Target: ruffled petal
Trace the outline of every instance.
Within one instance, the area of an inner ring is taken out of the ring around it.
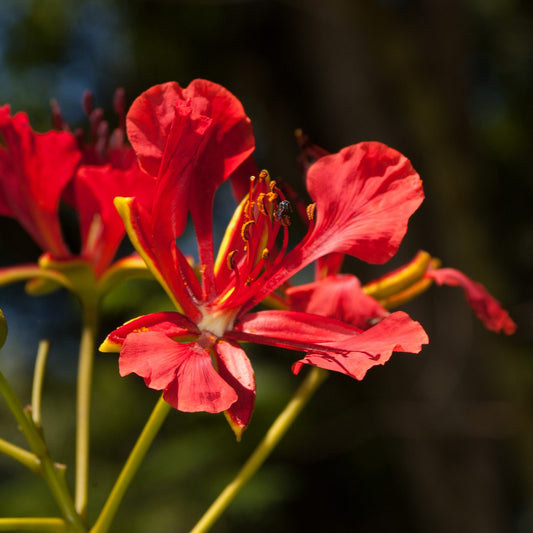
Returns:
[[[508,335],[513,334],[516,330],[516,324],[495,298],[490,295],[483,285],[470,279],[460,271],[450,268],[443,268],[441,269],[431,270],[426,273],[426,277],[433,279],[437,284],[441,285],[458,286],[462,288],[468,303],[478,317],[489,330],[496,332],[502,332]]]
[[[161,333],[170,338],[179,338],[190,334],[195,335],[200,334],[197,328],[187,317],[175,312],[160,312],[141,316],[127,322],[109,334],[100,347],[99,350],[103,352],[119,352],[129,334],[149,331]]]
[[[409,218],[420,205],[424,197],[421,180],[407,158],[395,150],[377,142],[364,142],[344,148],[340,152],[322,157],[310,167],[307,176],[307,185],[310,195],[316,203],[316,224],[306,244],[306,250],[302,252],[308,261],[311,256],[315,259],[328,253],[339,252],[352,255],[370,263],[384,263],[395,254],[406,232]]]
[[[322,280],[303,285],[292,287],[286,290],[290,299],[291,309],[336,319],[356,326],[362,329],[368,329],[373,323],[389,314],[387,310],[380,306],[376,300],[363,292],[359,280],[353,275],[327,276]]]
[[[371,328],[363,332],[355,338],[334,344],[335,349],[344,349],[345,353],[333,353],[325,349],[318,351],[309,351],[304,358],[293,364],[293,373],[298,374],[304,364],[314,365],[318,367],[343,373],[358,380],[362,380],[371,367],[385,364],[390,358],[393,352],[420,353],[423,344],[429,343],[427,335],[420,324],[409,317],[406,313],[399,311],[390,315]]]
[[[215,353],[217,368],[220,375],[237,393],[238,399],[226,412],[226,417],[237,437],[239,441],[243,432],[249,424],[255,403],[256,392],[254,372],[250,362],[244,351],[238,344],[221,339],[215,346]]]
[[[423,344],[428,344],[428,337],[420,324],[401,311],[390,314],[376,325],[364,331],[334,319],[303,313],[288,311],[264,311],[247,315],[235,324],[234,330],[226,333],[226,337],[292,349],[306,352],[306,357],[294,364],[293,371],[297,374],[303,364],[312,364],[326,369],[338,371],[360,380],[371,366],[385,363],[390,357],[393,351],[419,353]]]
[[[212,363],[209,350],[202,348],[196,342],[182,343],[174,341],[161,332],[150,331],[130,334],[124,342],[119,359],[119,368],[121,376],[134,373],[144,378],[146,385],[153,389],[164,391],[163,397],[172,407],[185,412],[204,412],[217,413],[227,410],[237,399],[237,393],[219,375],[215,370]]]

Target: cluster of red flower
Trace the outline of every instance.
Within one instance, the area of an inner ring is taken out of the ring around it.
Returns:
[[[136,318],[110,333],[100,350],[120,352],[120,374],[138,373],[150,388],[163,390],[166,401],[181,411],[225,412],[237,435],[248,425],[255,400],[254,370],[239,342],[255,342],[305,352],[292,368],[297,374],[304,363],[362,378],[370,367],[387,362],[393,351],[418,353],[429,340],[420,324],[401,311],[390,312],[391,308],[424,290],[433,282],[462,286],[472,308],[490,330],[512,333],[516,325],[485,289],[456,270],[438,268],[438,262],[422,251],[409,265],[362,287],[356,277],[338,273],[345,253],[370,263],[384,263],[395,254],[407,230],[408,219],[423,201],[422,182],[406,157],[378,142],[358,143],[331,155],[315,147],[316,160],[306,168],[307,189],[313,202],[304,210],[308,234],[295,246],[288,250],[288,232],[292,210],[283,188],[264,171],[256,172],[253,161],[254,139],[251,123],[239,101],[222,86],[199,79],[184,88],[173,82],[154,86],[137,98],[124,118],[131,149],[123,144],[123,128],[108,135],[100,116],[92,110],[94,138],[88,145],[69,132],[56,109],[56,125],[63,130],[34,134],[23,112],[11,117],[8,106],[0,108],[0,214],[16,218],[46,253],[39,269],[51,271],[71,262],[87,263],[97,281],[118,270],[112,262],[125,228],[134,246],[176,306],[177,311],[152,314]],[[213,242],[212,208],[216,189],[229,178],[239,203],[216,255]],[[63,240],[57,214],[60,198],[75,209],[79,217],[82,245],[80,254],[72,255]],[[198,241],[199,265],[193,265],[176,244],[190,215]],[[316,264],[317,280],[304,286],[289,287],[288,280],[311,262]],[[261,301],[275,304],[273,310],[254,310]]]

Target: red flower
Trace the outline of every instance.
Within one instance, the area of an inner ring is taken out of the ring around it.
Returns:
[[[0,214],[14,218],[21,224],[45,253],[39,262],[43,268],[60,268],[82,262],[89,265],[93,275],[98,279],[109,268],[125,232],[123,223],[113,204],[114,197],[120,195],[135,195],[149,203],[154,185],[153,178],[140,170],[134,158],[133,150],[129,148],[130,156],[123,146],[116,146],[116,150],[108,149],[109,161],[115,161],[117,166],[108,163],[98,166],[79,165],[86,158],[88,151],[81,151],[73,134],[66,131],[52,131],[42,134],[32,131],[26,113],[10,114],[9,106],[2,106],[0,110],[0,134],[3,142],[0,146]],[[61,199],[70,205],[78,216],[81,235],[81,250],[77,252],[70,251],[63,238],[58,213]],[[39,274],[25,270],[32,277]],[[128,166],[119,166],[129,160]],[[56,108],[56,123],[59,115]]]
[[[164,398],[176,408],[185,411],[225,412],[238,436],[249,422],[255,397],[253,368],[238,341],[250,341],[306,352],[306,356],[293,367],[297,373],[303,363],[314,364],[361,379],[370,367],[384,363],[394,351],[418,352],[428,339],[420,325],[401,312],[390,314],[368,331],[334,318],[299,311],[248,312],[301,269],[321,257],[334,252],[350,254],[373,263],[385,262],[395,253],[407,229],[408,219],[423,200],[421,181],[405,156],[379,143],[360,143],[319,159],[307,172],[307,187],[314,202],[307,211],[312,218],[306,237],[288,252],[289,203],[265,170],[249,181],[248,191],[233,215],[215,259],[213,247],[212,208],[215,191],[223,181],[238,174],[242,163],[248,164],[254,145],[252,128],[239,101],[220,85],[197,79],[184,89],[174,82],[151,87],[134,102],[127,116],[127,131],[142,168],[158,180],[152,205],[145,209],[137,196],[115,200],[132,242],[174,302],[179,312],[151,314],[135,319],[111,333],[102,346],[103,351],[120,351],[119,366],[121,375],[135,373],[144,378],[149,387],[164,391]],[[175,242],[184,231],[188,213],[195,227],[199,252],[199,279]]]

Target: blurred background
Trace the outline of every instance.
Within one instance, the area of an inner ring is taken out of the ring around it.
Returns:
[[[397,255],[385,269],[351,261],[345,266],[365,282],[406,261],[423,248],[487,286],[518,322],[518,332],[510,338],[490,333],[477,321],[457,288],[434,288],[404,308],[427,329],[431,342],[419,356],[396,354],[386,366],[372,369],[362,382],[332,374],[267,463],[221,519],[212,531],[297,532],[524,533],[533,531],[533,237],[531,155],[533,144],[533,4],[522,0],[251,0],[201,1],[157,0],[3,0],[0,4],[0,102],[29,113],[33,127],[41,132],[51,128],[49,100],[56,98],[69,124],[85,126],[80,95],[87,88],[112,119],[112,96],[116,87],[125,88],[129,102],[153,84],[173,80],[185,85],[198,76],[221,83],[241,99],[255,127],[258,164],[303,191],[293,130],[301,127],[313,141],[331,151],[364,140],[381,140],[406,154],[423,178],[427,200],[411,220],[409,232]],[[188,531],[242,464],[302,379],[289,371],[296,354],[250,346],[258,387],[257,405],[251,425],[238,445],[223,416],[172,412],[120,507],[113,532],[179,533]],[[74,417],[73,401],[80,313],[72,298],[63,292],[40,298],[26,297],[22,285],[0,289],[0,303],[10,327],[8,342],[0,354],[0,366],[24,402],[29,402],[33,361],[39,338],[51,338],[52,346],[44,391],[43,422],[54,459],[68,464],[72,479]],[[116,355],[98,355],[95,369],[90,516],[94,520],[158,396],[134,376],[119,378]],[[0,516],[55,516],[58,512],[42,481],[8,458],[0,455]],[[145,281],[126,285],[106,299],[100,337],[137,314],[169,307],[156,283]],[[14,221],[0,219],[0,265],[34,261],[40,252]],[[0,401],[0,437],[24,444],[5,404]]]

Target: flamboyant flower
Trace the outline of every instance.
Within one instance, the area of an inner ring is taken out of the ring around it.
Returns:
[[[121,375],[136,373],[153,389],[163,390],[166,401],[181,411],[225,412],[238,437],[249,421],[255,397],[253,369],[239,341],[248,341],[306,352],[305,357],[293,369],[306,362],[362,379],[368,369],[389,359],[393,351],[419,352],[427,337],[421,326],[402,312],[388,314],[371,328],[362,328],[339,319],[293,310],[250,311],[302,268],[325,255],[333,253],[349,254],[372,263],[384,263],[395,253],[405,233],[409,217],[423,200],[421,181],[406,157],[381,143],[360,143],[319,159],[307,172],[307,187],[313,202],[308,209],[309,227],[305,238],[288,251],[288,235],[291,212],[290,204],[266,170],[249,179],[247,191],[234,213],[215,258],[212,231],[212,208],[216,188],[229,177],[242,176],[242,164],[247,164],[255,145],[251,125],[239,101],[223,87],[204,80],[194,80],[186,89],[173,82],[152,87],[135,100],[127,116],[127,132],[142,168],[158,181],[151,206],[146,208],[139,197],[118,198],[116,202],[131,240],[179,311],[151,314],[132,320],[110,334],[100,349],[104,351],[120,351],[119,368]],[[189,214],[198,240],[199,268],[194,271],[175,241],[183,234]]]
[[[119,245],[125,233],[124,225],[113,204],[115,196],[133,194],[149,204],[154,186],[154,179],[139,168],[131,148],[127,149],[116,141],[113,147],[107,147],[105,153],[109,155],[96,166],[93,156],[96,152],[89,143],[82,151],[74,135],[67,131],[51,131],[41,134],[32,130],[27,115],[21,112],[12,116],[8,105],[0,107],[0,214],[17,220],[44,252],[39,261],[39,267],[24,265],[0,270],[0,282],[31,278],[28,289],[38,292],[48,289],[50,280],[75,289],[76,284],[92,284],[108,273],[119,279],[128,268],[140,269],[139,259],[127,258],[111,266]],[[80,231],[80,249],[72,251],[64,240],[59,215],[61,201],[76,212]],[[55,113],[56,123],[60,115],[56,107]]]

